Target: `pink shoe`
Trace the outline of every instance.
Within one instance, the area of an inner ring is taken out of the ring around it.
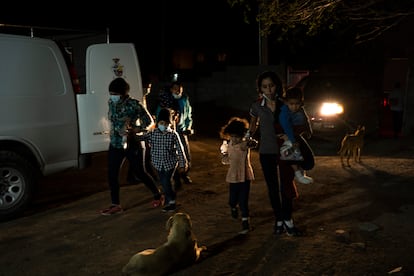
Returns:
[[[111,206],[105,209],[101,210],[100,214],[107,216],[116,214],[124,212],[123,211],[123,210],[121,206],[119,205],[111,205]]]
[[[164,205],[165,198],[162,194],[160,198],[161,199],[155,200],[153,200],[151,204],[153,208],[156,208]]]

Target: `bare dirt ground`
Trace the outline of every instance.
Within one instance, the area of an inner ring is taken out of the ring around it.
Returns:
[[[400,140],[367,138],[361,164],[351,163],[351,168],[343,168],[336,153],[340,137],[333,141],[325,140],[315,137],[311,140],[316,156],[316,167],[308,174],[315,179],[315,184],[298,186],[300,196],[295,202],[294,218],[296,225],[305,231],[304,237],[273,236],[272,229],[274,221],[256,150],[251,153],[256,179],[252,185],[250,201],[252,231],[245,236],[237,234],[241,229],[240,222],[231,219],[227,200],[228,194],[227,185],[224,181],[227,167],[220,163],[218,152],[221,141],[217,138],[200,137],[196,135],[192,138],[193,166],[191,173],[193,184],[185,185],[178,195],[179,211],[186,212],[192,217],[194,231],[200,244],[208,247],[200,262],[174,274],[177,275],[386,275],[391,273],[397,275],[414,275],[413,251],[414,245],[414,151],[409,138]],[[47,275],[121,275],[121,270],[133,254],[144,249],[157,247],[166,241],[165,223],[170,215],[150,207],[151,195],[144,185],[123,185],[120,195],[125,213],[109,217],[101,216],[98,211],[109,204],[109,194],[106,182],[106,154],[95,155],[92,168],[81,171],[72,170],[43,179],[33,205],[24,217],[0,224],[0,276]]]

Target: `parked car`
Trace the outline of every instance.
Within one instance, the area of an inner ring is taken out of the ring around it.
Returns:
[[[344,107],[340,102],[336,101],[325,101],[321,100],[319,103],[319,101],[308,103],[306,103],[305,107],[310,119],[311,125],[314,131],[323,130],[335,129],[341,127],[342,127],[341,115],[344,111]]]
[[[333,133],[347,131],[349,124],[347,120],[350,110],[350,104],[349,100],[352,96],[353,91],[351,82],[346,82],[345,78],[321,76],[317,75],[310,75],[302,79],[297,85],[304,90],[305,104],[305,108],[310,118],[312,129],[313,127],[314,132],[331,132]]]

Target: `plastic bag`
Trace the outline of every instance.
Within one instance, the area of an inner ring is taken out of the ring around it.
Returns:
[[[292,142],[288,140],[286,140],[282,145],[280,148],[280,159],[283,160],[298,161],[302,161],[304,160],[302,155],[299,149],[294,147],[293,146]]]

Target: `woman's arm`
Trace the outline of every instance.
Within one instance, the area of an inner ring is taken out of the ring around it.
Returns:
[[[246,136],[246,138],[248,138],[252,137],[255,133],[257,129],[258,123],[259,121],[257,117],[255,117],[251,116],[249,128],[248,132]]]

